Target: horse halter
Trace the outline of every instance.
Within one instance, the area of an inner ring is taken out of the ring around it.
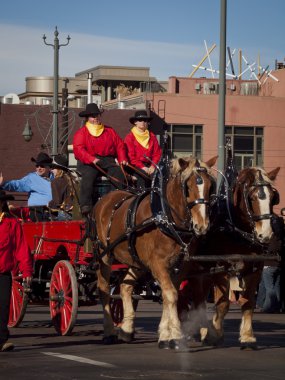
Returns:
[[[191,174],[191,175],[188,179],[184,181],[183,186],[183,191],[185,199],[187,199],[187,193],[189,193],[189,188],[188,190],[187,182],[190,178],[192,176],[197,175],[196,178],[196,185],[202,185],[204,182],[202,175],[199,173],[207,173],[207,169],[205,167],[201,167],[199,161],[197,160],[195,165],[196,167],[196,174],[195,172]],[[190,210],[195,206],[200,204],[204,204],[207,206],[209,205],[209,201],[205,200],[205,198],[199,198],[191,202],[186,204],[187,209]],[[211,186],[212,188],[212,183]]]
[[[253,183],[249,189],[247,189],[247,185],[244,186],[243,191],[243,195],[248,215],[249,215],[250,219],[254,222],[262,220],[271,219],[273,215],[273,213],[272,212],[265,214],[257,215],[253,215],[252,211],[252,208],[249,202],[251,194],[256,190],[257,187],[258,191],[258,199],[262,200],[266,199],[266,195],[264,190],[264,186],[273,191],[273,196],[271,202],[271,207],[278,204],[279,202],[279,195],[278,191],[274,188],[273,188],[271,184],[263,179],[260,170],[258,170],[259,174],[259,177],[257,181]]]

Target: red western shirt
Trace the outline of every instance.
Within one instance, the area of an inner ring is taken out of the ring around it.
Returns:
[[[104,131],[100,136],[96,137],[92,136],[85,125],[75,133],[73,141],[73,149],[75,158],[85,164],[92,164],[96,156],[96,155],[103,156],[111,156],[118,159],[119,163],[123,161],[127,161],[126,149],[123,141],[117,133],[111,128],[107,126],[104,126]]]
[[[156,136],[149,130],[150,136],[148,148],[144,148],[136,139],[133,133],[131,131],[125,138],[125,143],[127,147],[127,151],[130,163],[138,168],[142,168],[146,166],[146,164],[150,164],[150,161],[145,158],[145,156],[149,157],[156,165],[158,163],[161,157],[161,149],[158,143]]]
[[[23,275],[23,277],[31,277],[33,272],[32,259],[29,247],[26,241],[21,224],[17,219],[9,217],[4,217],[0,225],[0,273],[10,272],[14,270],[18,263],[19,268]]]

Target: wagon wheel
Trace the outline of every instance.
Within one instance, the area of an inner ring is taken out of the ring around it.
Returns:
[[[53,270],[50,285],[50,313],[54,327],[60,335],[66,335],[70,334],[76,321],[78,308],[78,289],[76,275],[73,266],[67,261],[64,260],[57,262]]]
[[[28,302],[28,295],[25,293],[23,284],[23,280],[22,276],[16,276],[12,278],[12,286],[11,293],[10,308],[8,326],[11,327],[18,327],[22,321],[24,317],[26,310]]]
[[[121,299],[120,297],[119,299],[120,289],[120,284],[118,284],[112,289],[111,294],[110,303],[111,315],[115,326],[120,326],[123,320],[124,316],[123,303]],[[138,306],[138,300],[136,299],[132,299],[133,303],[134,310],[136,311]],[[112,298],[112,295],[118,296],[119,297]]]

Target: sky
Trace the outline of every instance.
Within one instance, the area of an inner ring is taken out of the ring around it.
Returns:
[[[220,12],[221,0],[146,0],[142,1],[132,0],[82,0],[78,1],[52,0],[44,2],[37,0],[6,0],[1,2],[0,19],[0,97],[10,93],[20,94],[26,90],[25,78],[33,76],[53,76],[54,66],[54,48],[44,44],[42,37],[45,33],[47,43],[53,44],[55,27],[59,30],[59,44],[67,43],[67,35],[71,37],[69,45],[60,47],[59,52],[59,75],[66,77],[100,65],[150,67],[150,75],[160,80],[167,80],[171,76],[189,76],[194,69],[192,65],[197,65],[215,43],[216,47],[202,66],[215,70],[219,69]],[[264,68],[274,69],[276,59],[284,63],[285,51],[284,24],[285,0],[227,0],[227,46],[233,54],[233,62],[236,73],[238,69],[238,50],[241,49],[243,55],[248,64],[256,62],[254,66],[257,74],[257,62]],[[212,76],[211,72],[199,69],[194,76]],[[249,69],[245,75],[250,75]]]

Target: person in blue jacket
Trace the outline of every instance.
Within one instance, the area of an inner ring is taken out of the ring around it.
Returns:
[[[28,206],[47,206],[52,199],[51,182],[53,175],[50,168],[52,162],[52,158],[47,154],[41,151],[36,158],[31,157],[31,161],[35,163],[36,168],[35,172],[31,172],[22,178],[17,180],[4,181],[2,173],[0,173],[0,186],[3,190],[7,191],[16,192],[28,192]]]

